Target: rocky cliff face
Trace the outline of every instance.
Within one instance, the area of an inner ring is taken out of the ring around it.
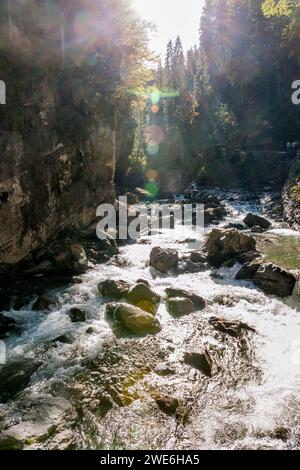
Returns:
[[[67,228],[88,227],[95,218],[96,208],[101,202],[112,200],[114,192],[115,154],[120,150],[118,145],[116,111],[120,99],[115,98],[115,91],[120,79],[119,48],[106,38],[97,39],[90,27],[95,23],[95,12],[88,13],[83,17],[80,13],[81,1],[60,3],[66,8],[62,11],[59,3],[22,0],[14,3],[14,9],[9,9],[10,1],[0,5],[0,79],[5,81],[7,89],[7,104],[0,107],[0,273],[5,272]],[[87,41],[87,32],[94,42]]]
[[[284,214],[285,219],[293,229],[300,230],[300,152],[298,151],[297,157],[290,170],[290,175],[283,190],[282,196],[283,200]]]
[[[4,133],[0,138],[1,157],[0,164],[0,219],[1,229],[0,252],[0,264],[14,264],[20,262],[30,253],[44,244],[67,227],[86,227],[95,219],[96,207],[102,202],[112,199],[115,151],[115,132],[109,127],[102,127],[91,129],[88,140],[79,147],[72,147],[61,141],[47,124],[47,115],[53,112],[50,106],[45,112],[44,119],[37,113],[31,136],[12,132]]]

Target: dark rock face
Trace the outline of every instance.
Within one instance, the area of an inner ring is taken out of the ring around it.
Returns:
[[[55,300],[52,298],[48,296],[44,295],[40,296],[39,296],[32,308],[33,310],[38,311],[48,310],[52,307],[55,306]]]
[[[0,314],[0,339],[5,337],[7,333],[14,330],[15,326],[16,323],[14,319],[10,317],[8,317],[2,314]]]
[[[6,65],[2,69],[1,79],[10,84],[9,106],[1,107],[0,158],[0,216],[1,230],[0,253],[0,273],[16,265],[67,230],[83,230],[96,220],[96,208],[103,202],[114,202],[114,186],[115,162],[119,157],[124,141],[130,141],[133,133],[127,129],[123,136],[115,132],[121,127],[114,120],[112,92],[108,92],[101,106],[96,106],[92,80],[85,73],[85,67],[90,58],[90,47],[80,46],[80,57],[68,50],[67,67],[63,67],[60,47],[59,10],[44,2],[25,0],[14,5],[15,14],[12,18],[11,29],[16,33],[16,41],[3,41],[7,34],[5,22],[0,26],[1,45],[1,59]],[[73,13],[68,17],[67,43],[77,43],[74,25],[77,15]],[[44,20],[40,24],[39,31],[33,34],[33,26],[44,16],[54,25],[50,35]],[[22,15],[22,9],[26,9],[29,22]],[[28,46],[12,46],[19,41]],[[124,113],[124,123],[129,115],[129,106],[128,114]],[[125,153],[130,153],[130,144]],[[85,76],[85,80],[81,81],[81,75]]]
[[[261,228],[266,230],[270,228],[271,227],[271,223],[267,220],[264,218],[260,216],[255,214],[249,213],[244,220],[244,222],[247,226],[251,228],[256,227],[261,227]]]
[[[178,263],[179,259],[178,253],[176,250],[168,249],[163,249],[159,247],[154,247],[151,252],[150,257],[150,266],[154,268],[161,273],[167,273],[171,269],[176,267]]]
[[[294,275],[288,271],[281,268],[272,264],[265,264],[260,266],[253,276],[253,281],[257,287],[267,294],[276,295],[280,297],[287,297],[292,295],[296,283],[296,279]]]
[[[204,248],[208,255],[209,262],[213,265],[217,267],[221,266],[224,262],[238,260],[240,256],[248,252],[255,251],[256,247],[256,242],[254,238],[235,229],[227,230],[223,230],[223,231],[215,229],[210,234],[207,240]]]
[[[85,312],[79,309],[75,308],[74,308],[70,310],[69,315],[72,322],[73,323],[81,323],[86,321],[86,316]]]

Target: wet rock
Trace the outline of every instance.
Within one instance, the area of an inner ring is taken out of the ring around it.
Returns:
[[[249,213],[244,220],[244,222],[247,226],[251,228],[257,226],[262,228],[266,230],[270,228],[271,227],[271,223],[266,219],[256,214]]]
[[[70,317],[72,323],[82,323],[86,321],[86,313],[83,311],[77,308],[72,308],[69,313],[69,317]]]
[[[166,304],[167,309],[170,314],[176,317],[178,317],[190,314],[196,311],[197,309],[191,300],[190,300],[186,298],[170,298],[172,299],[167,299]]]
[[[203,253],[201,252],[195,251],[191,253],[190,257],[190,261],[193,263],[206,263],[207,261],[207,256]]]
[[[70,250],[72,257],[72,271],[76,274],[81,274],[85,272],[87,268],[88,264],[87,256],[85,251],[82,245],[78,244],[73,244],[70,246]]]
[[[137,284],[144,284],[149,287],[150,287],[150,283],[146,280],[142,279],[138,279],[137,282]]]
[[[189,258],[188,260],[184,260],[179,263],[177,268],[177,272],[180,274],[191,273],[197,273],[206,271],[209,267],[208,263],[193,263]]]
[[[208,377],[212,377],[213,373],[213,365],[214,367],[213,361],[208,351],[206,349],[203,353],[191,352],[186,352],[184,355],[184,363],[198,370]]]
[[[220,267],[225,262],[229,260],[231,261],[235,259],[238,260],[239,256],[250,251],[255,251],[256,246],[256,242],[253,237],[234,229],[228,230],[222,230],[214,229],[209,235],[205,245],[205,251],[207,252],[209,261],[213,266]]]
[[[127,302],[138,307],[147,312],[155,315],[158,309],[160,302],[160,296],[154,292],[151,288],[146,285],[142,283],[134,286],[128,292],[125,297]]]
[[[71,403],[64,398],[60,397],[49,397],[37,398],[33,406],[32,402],[23,405],[24,409],[24,414],[23,418],[19,423],[12,426],[0,433],[0,449],[15,450],[22,449],[31,445],[41,443],[45,441],[61,427],[68,426],[70,421],[75,419],[75,412],[73,411]]]
[[[98,285],[98,289],[100,294],[105,297],[109,297],[115,300],[119,300],[125,297],[127,294],[130,288],[130,284],[125,281],[121,280],[105,280]]]
[[[253,281],[256,286],[261,289],[264,293],[274,295],[281,297],[287,297],[292,295],[296,283],[296,279],[295,275],[288,271],[270,263],[261,265],[255,273],[253,277]]]
[[[66,335],[62,335],[55,339],[54,342],[62,343],[63,344],[73,344],[75,341],[75,339],[73,335],[69,334],[64,334]]]
[[[171,288],[167,288],[165,291],[166,295],[169,299],[176,298],[184,298],[190,300],[194,305],[198,309],[204,309],[205,307],[205,300],[200,296],[191,292],[181,289]]]
[[[264,230],[263,228],[259,226],[256,226],[252,227],[251,231],[252,233],[261,234],[265,232],[265,228]]]
[[[5,337],[7,334],[15,329],[16,323],[14,319],[10,317],[0,314],[0,339]]]
[[[155,334],[161,331],[161,327],[159,321],[151,314],[135,306],[127,304],[111,304],[107,306],[107,315],[111,317],[124,328],[130,332],[138,335]]]
[[[251,280],[260,267],[262,262],[263,261],[258,261],[256,260],[245,264],[236,275],[236,280]]]
[[[86,330],[85,334],[89,335],[93,335],[94,333],[94,329],[91,327],[90,327]]]
[[[247,331],[256,332],[256,330],[246,324],[239,321],[233,321],[222,318],[212,317],[209,321],[210,324],[217,330],[221,332],[237,338],[238,337],[240,337],[243,332],[243,331]]]
[[[158,364],[154,370],[154,372],[158,375],[162,377],[170,376],[175,374],[175,369],[170,365],[166,363],[160,363],[162,364]]]
[[[214,222],[220,221],[221,220],[225,217],[227,213],[225,208],[221,206],[220,207],[206,208],[204,211],[204,221],[205,225],[208,225]]]
[[[154,247],[150,254],[150,266],[151,266],[161,273],[167,273],[171,269],[176,267],[178,263],[179,258],[178,253],[176,250],[162,248],[158,247]]]
[[[49,296],[45,295],[40,295],[42,296],[39,296],[35,303],[33,305],[32,310],[37,311],[49,310],[50,308],[55,306],[56,303],[54,299]]]
[[[179,400],[176,398],[168,396],[159,396],[155,398],[155,400],[160,410],[164,413],[168,415],[175,415],[179,407]]]
[[[31,359],[26,359],[20,358],[4,365],[0,367],[0,402],[6,402],[13,398],[17,394],[28,386],[35,371],[39,368],[42,363]]]

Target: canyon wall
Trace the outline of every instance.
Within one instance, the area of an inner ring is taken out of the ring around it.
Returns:
[[[117,108],[125,109],[116,91],[120,81],[122,64],[120,46],[112,41],[113,28],[109,29],[111,36],[105,30],[98,38],[103,11],[83,10],[87,5],[80,0],[59,2],[40,2],[36,0],[17,0],[13,2],[0,2],[0,79],[6,83],[7,92],[6,105],[0,105],[0,271],[4,273],[13,265],[20,262],[33,252],[61,233],[65,228],[89,226],[95,218],[97,206],[104,201],[112,201],[114,196],[114,180],[116,153],[123,149],[117,130],[119,121],[125,118]],[[110,25],[111,17],[118,12],[110,12],[108,2],[98,2],[99,7],[105,8],[105,24]],[[130,109],[128,109],[126,118],[130,120]]]

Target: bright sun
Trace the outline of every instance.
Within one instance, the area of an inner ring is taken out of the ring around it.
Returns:
[[[182,40],[184,48],[187,49],[198,43],[200,19],[205,1],[206,0],[186,0],[182,1],[170,0],[133,0],[133,4],[138,13],[145,19],[155,24],[157,28],[157,32],[151,40],[151,47],[156,53],[165,54],[166,44],[170,39],[175,40],[178,33]]]

